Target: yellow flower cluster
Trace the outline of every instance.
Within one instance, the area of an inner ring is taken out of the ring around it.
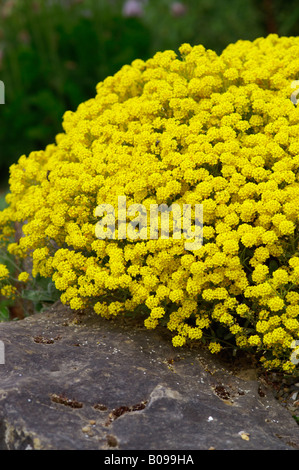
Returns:
[[[292,82],[299,78],[299,38],[270,36],[252,41],[240,41],[230,45],[219,55],[201,46],[181,45],[179,57],[172,51],[160,52],[147,61],[137,60],[97,85],[96,97],[80,104],[76,112],[65,112],[63,123],[64,131],[44,150],[21,156],[17,164],[11,166],[9,205],[0,215],[3,242],[13,233],[13,222],[25,222],[19,243],[9,243],[9,252],[20,257],[33,256],[33,276],[52,277],[63,301],[75,309],[93,305],[96,313],[108,317],[135,310],[147,315],[145,326],[154,329],[161,320],[174,332],[173,345],[179,346],[190,340],[199,340],[217,324],[233,336],[238,347],[257,349],[266,367],[282,368],[289,372],[296,366],[289,360],[292,341],[299,339],[299,251],[298,247],[299,189],[299,108],[291,100]],[[189,252],[184,249],[185,238],[131,239],[118,238],[118,226],[114,239],[98,240],[95,235],[95,208],[100,204],[111,204],[117,210],[118,196],[126,196],[128,205],[141,202],[147,209],[153,204],[203,204],[203,248]],[[220,350],[221,339],[212,336],[209,347],[212,353]]]
[[[18,276],[18,281],[25,283],[28,282],[29,278],[30,277],[28,272],[21,272]]]
[[[0,264],[0,298],[3,297],[7,298],[14,299],[16,291],[16,288],[10,284],[9,280],[10,276],[9,270],[5,264]]]
[[[9,276],[9,272],[6,266],[7,265],[1,264],[0,265],[0,280],[3,280],[8,278]]]

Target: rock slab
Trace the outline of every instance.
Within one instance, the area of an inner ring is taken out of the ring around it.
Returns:
[[[271,390],[264,387],[262,394],[259,380],[241,371],[237,375],[200,348],[174,348],[167,333],[163,330],[148,331],[141,325],[105,320],[88,313],[78,314],[58,302],[45,313],[33,315],[23,320],[0,324],[0,338],[5,348],[5,361],[0,366],[0,450],[148,450],[285,450],[299,450],[299,427],[291,415],[275,398]]]

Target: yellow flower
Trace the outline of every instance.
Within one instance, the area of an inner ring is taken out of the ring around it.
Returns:
[[[9,272],[6,266],[7,265],[1,264],[0,265],[0,280],[3,280],[9,277]]]
[[[15,287],[11,285],[6,285],[0,288],[0,295],[9,299],[15,299],[17,291],[16,287]]]
[[[251,346],[259,346],[261,344],[261,340],[259,336],[257,335],[253,335],[249,337],[248,342]]]
[[[22,282],[26,283],[29,279],[29,273],[25,272],[23,272],[18,275],[18,279],[21,283]]]
[[[164,315],[165,314],[165,310],[161,307],[154,307],[151,311],[151,315],[150,313],[151,318],[155,319],[162,318]]]
[[[269,307],[272,311],[279,311],[283,309],[285,304],[284,303],[283,299],[282,299],[278,297],[272,297],[274,298],[270,298],[267,303]]]
[[[184,346],[183,345],[185,344],[186,340],[187,339],[179,335],[177,335],[172,338],[172,343],[174,347]]]
[[[210,342],[209,345],[209,349],[212,354],[217,354],[222,349],[220,344],[216,342]]]
[[[269,270],[268,266],[260,264],[258,264],[255,268],[252,274],[252,279],[255,283],[260,284],[258,283],[264,282],[269,272]]]

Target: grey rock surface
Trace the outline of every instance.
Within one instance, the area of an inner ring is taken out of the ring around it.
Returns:
[[[275,398],[271,390],[264,387],[263,393],[259,393],[261,385],[252,368],[235,372],[200,348],[174,348],[166,331],[162,330],[147,331],[141,324],[105,320],[87,313],[79,314],[58,303],[45,312],[19,321],[0,324],[0,339],[5,345],[5,363],[0,365],[0,450],[30,449],[53,450],[209,450],[299,450],[299,427],[291,415]]]

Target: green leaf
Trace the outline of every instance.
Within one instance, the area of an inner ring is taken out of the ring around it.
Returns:
[[[0,304],[0,322],[9,321],[10,317],[10,313],[8,307],[6,305]]]
[[[276,271],[279,267],[279,265],[277,261],[275,260],[271,260],[269,264],[269,272],[271,276],[275,270]]]

